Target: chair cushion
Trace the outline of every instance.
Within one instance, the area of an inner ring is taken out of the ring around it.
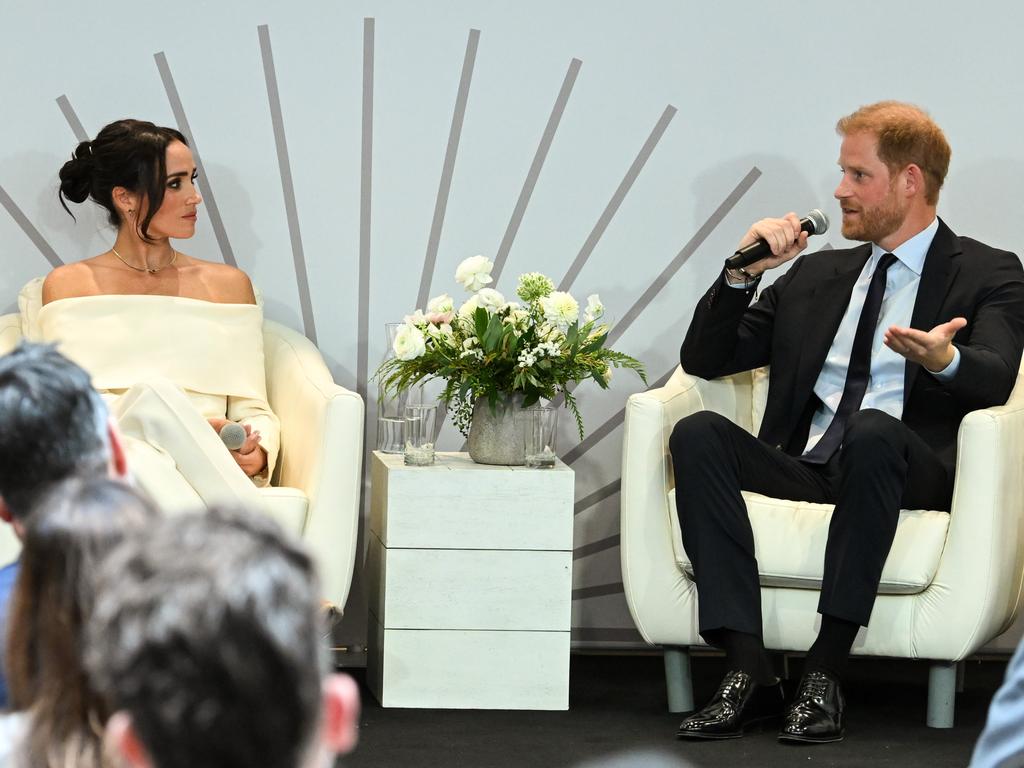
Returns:
[[[743,492],[754,534],[756,558],[762,586],[817,589],[821,586],[825,546],[833,505],[775,499],[755,493]],[[933,580],[945,542],[950,517],[947,512],[923,510],[902,510],[894,542],[884,566],[878,594],[915,594],[924,590]],[[688,578],[693,579],[693,568],[683,548],[673,490],[668,493],[675,559]]]
[[[296,488],[268,486],[258,489],[266,510],[270,516],[291,534],[297,537],[301,537],[305,528],[309,503],[308,498],[304,492]]]

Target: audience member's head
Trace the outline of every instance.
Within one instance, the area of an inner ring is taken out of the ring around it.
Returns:
[[[26,523],[21,564],[10,611],[6,661],[13,710],[28,712],[28,728],[22,749],[30,766],[74,766],[85,768],[101,765],[102,747],[101,724],[107,713],[104,704],[88,686],[81,655],[84,627],[95,600],[95,578],[100,561],[129,533],[153,526],[158,513],[148,500],[126,484],[102,477],[74,477],[51,488],[34,507]]]
[[[19,536],[27,513],[50,486],[72,475],[123,476],[126,472],[124,454],[118,437],[110,422],[105,404],[93,388],[88,374],[49,345],[23,343],[0,359],[0,517],[14,524]]]
[[[350,677],[327,674],[328,658],[319,606],[319,588],[310,557],[270,520],[259,514],[213,508],[206,512],[166,519],[145,535],[125,542],[101,568],[97,604],[87,631],[86,664],[95,688],[105,693],[114,712],[107,724],[107,745],[129,765],[162,768],[295,768],[330,764],[332,757],[354,747],[359,694]]]

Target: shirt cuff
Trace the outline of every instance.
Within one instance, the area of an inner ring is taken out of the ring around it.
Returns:
[[[953,358],[945,368],[940,371],[934,372],[929,371],[929,373],[941,382],[948,382],[953,380],[957,374],[960,362],[960,353],[958,348],[954,344],[953,351]]]

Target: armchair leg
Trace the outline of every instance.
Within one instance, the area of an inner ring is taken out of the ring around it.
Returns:
[[[663,653],[668,697],[668,708],[670,712],[675,713],[688,712],[694,709],[691,671],[690,666],[690,656],[686,647],[665,647]]]
[[[927,714],[926,722],[928,727],[935,728],[952,728],[954,721],[954,708],[959,664],[955,662],[936,661],[931,663],[929,671]]]

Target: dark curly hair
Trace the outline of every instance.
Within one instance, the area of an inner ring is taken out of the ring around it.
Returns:
[[[127,711],[138,737],[159,768],[292,768],[300,764],[314,737],[320,717],[322,685],[329,665],[318,599],[319,588],[311,556],[268,517],[258,511],[213,507],[205,512],[162,519],[142,535],[127,539],[103,562],[97,582],[96,603],[86,632],[85,663],[93,688],[107,698],[111,711]]]

